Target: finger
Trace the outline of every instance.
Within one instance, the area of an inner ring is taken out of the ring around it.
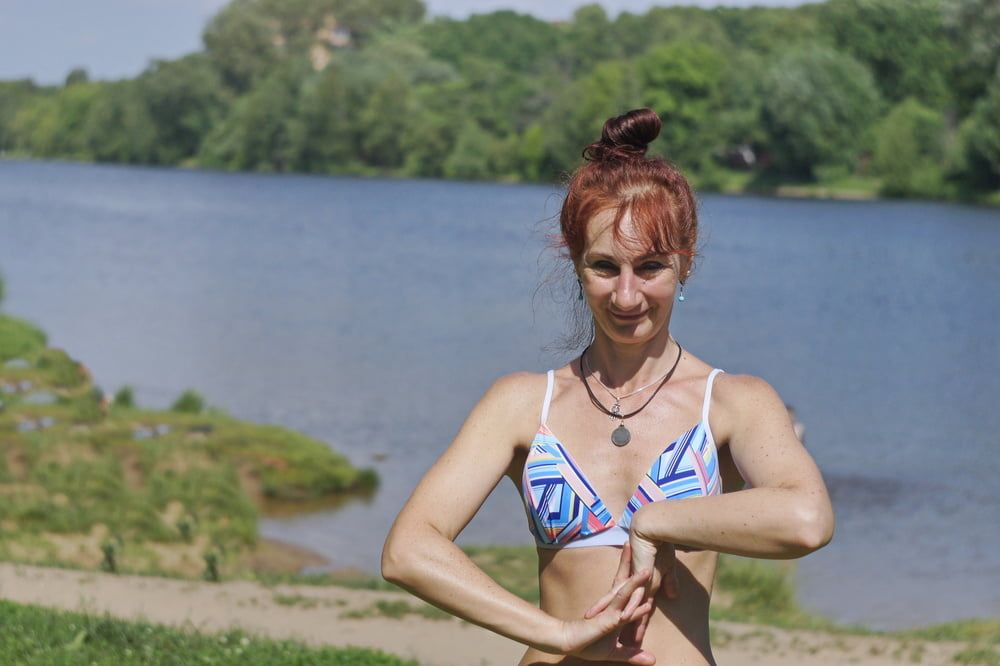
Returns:
[[[636,590],[642,590],[648,581],[651,571],[647,569],[629,577],[613,596],[609,608],[619,612],[623,611]]]
[[[590,619],[606,609],[612,600],[617,590],[613,588],[613,590],[597,601],[584,615],[584,619]]]
[[[632,593],[626,606],[622,613],[623,617],[630,621],[635,610],[642,602],[645,597],[644,591],[642,588],[638,588]]]
[[[619,562],[618,568],[613,580],[612,588],[615,588],[624,583],[629,576],[631,568],[631,551],[630,544],[626,541],[623,547]]]
[[[638,620],[642,619],[643,616],[650,614],[655,606],[655,602],[654,598],[648,598],[645,602],[639,605],[632,613],[628,621],[635,623]]]
[[[653,666],[656,661],[655,657],[652,653],[645,650],[640,647],[632,646],[621,646],[615,648],[608,656],[610,660],[632,664],[639,666]]]
[[[629,571],[631,567],[631,545],[626,541],[623,546],[618,568],[614,577],[611,591],[602,597],[589,608],[584,615],[584,619],[590,619],[604,610],[610,602],[617,591],[625,582],[629,576]]]
[[[638,623],[634,635],[634,639],[637,644],[641,644],[644,638],[648,626],[652,616],[651,611],[650,613],[641,618]]]
[[[671,571],[666,574],[664,580],[664,589],[668,598],[675,599],[679,597],[679,582],[676,570],[676,568],[672,568]]]

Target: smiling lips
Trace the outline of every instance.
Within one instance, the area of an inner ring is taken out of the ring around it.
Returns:
[[[644,318],[647,313],[645,311],[643,312],[632,315],[626,315],[610,311],[611,315],[616,318],[627,321],[636,321],[640,319]]]

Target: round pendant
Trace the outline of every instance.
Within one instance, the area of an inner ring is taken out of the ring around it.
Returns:
[[[630,443],[631,435],[628,429],[622,424],[617,427],[613,432],[611,438],[613,444],[618,447],[622,447]]]

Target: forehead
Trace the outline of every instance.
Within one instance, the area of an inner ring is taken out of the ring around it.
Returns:
[[[616,211],[612,209],[607,209],[595,215],[587,222],[585,238],[584,254],[591,253],[597,253],[622,258],[632,258],[649,255],[656,252],[650,243],[640,237],[629,210],[625,211],[618,226],[618,231],[616,235],[614,220]]]

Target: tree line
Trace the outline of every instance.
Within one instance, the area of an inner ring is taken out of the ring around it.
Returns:
[[[702,189],[726,188],[728,183],[832,182],[868,178],[884,195],[950,198],[995,198],[1000,184],[1000,6],[993,0],[836,0],[790,8],[665,7],[610,17],[598,4],[583,5],[565,22],[549,22],[506,10],[464,19],[428,18],[421,0],[233,0],[206,24],[202,50],[175,60],[155,60],[136,79],[91,82],[83,69],[70,72],[62,86],[39,86],[28,80],[0,82],[0,152],[8,155],[244,170],[533,181],[553,181],[580,162],[580,148],[596,138],[604,119],[631,108],[650,105],[664,118],[663,134],[650,148],[686,169]]]

